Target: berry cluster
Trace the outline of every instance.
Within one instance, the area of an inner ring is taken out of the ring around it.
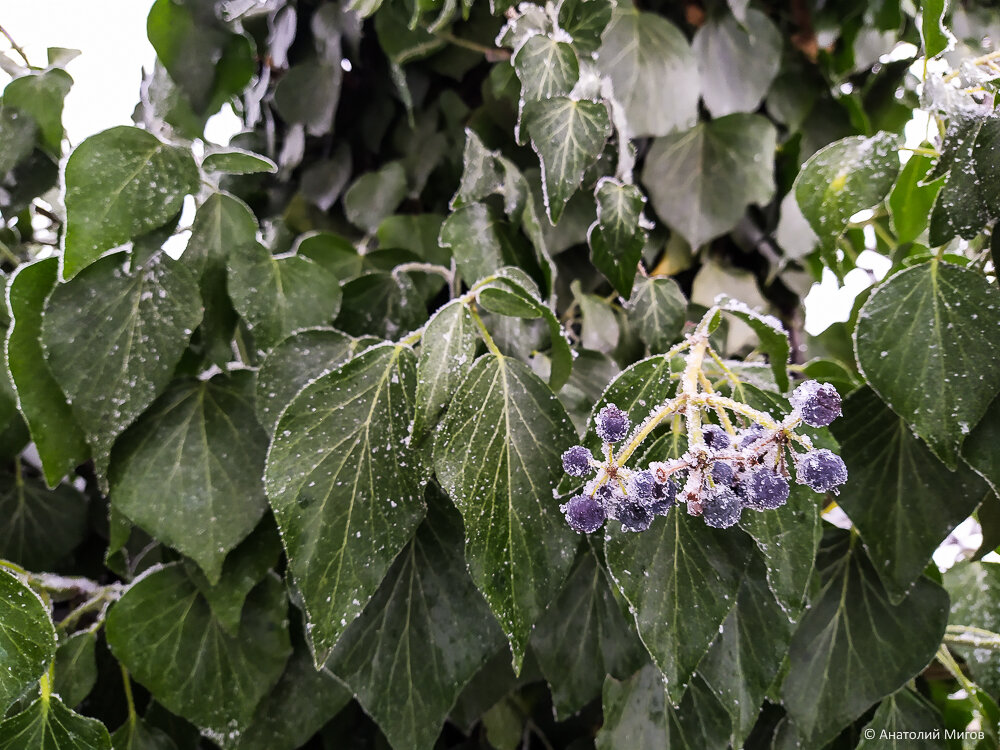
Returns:
[[[801,424],[824,428],[841,414],[841,399],[834,386],[813,381],[801,383],[791,397],[792,412],[780,423],[738,401],[698,387],[706,381],[690,371],[700,367],[707,348],[707,336],[690,337],[686,343],[690,350],[679,396],[657,407],[633,432],[616,459],[615,446],[630,435],[631,422],[628,415],[613,403],[604,407],[595,418],[596,432],[604,444],[600,460],[582,445],[573,446],[562,455],[564,471],[572,477],[589,478],[582,492],[560,507],[571,527],[578,532],[593,533],[608,519],[618,520],[625,531],[645,531],[657,515],[666,515],[675,504],[684,502],[690,515],[700,515],[710,527],[725,528],[738,523],[743,510],[766,511],[785,505],[790,493],[791,465],[794,469],[794,480],[820,493],[835,492],[847,479],[847,470],[841,458],[827,449],[814,449],[809,438],[794,431]],[[623,464],[660,421],[673,414],[683,414],[686,419],[689,448],[680,458],[666,462],[654,461],[644,468],[630,469]],[[718,415],[721,425],[701,422],[709,410]],[[734,412],[747,426],[734,427],[725,411]]]

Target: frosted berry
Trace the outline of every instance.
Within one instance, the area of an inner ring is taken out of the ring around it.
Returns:
[[[644,471],[636,473],[632,476],[630,482],[632,494],[641,499],[647,500],[652,498],[656,484],[654,477],[650,471]]]
[[[623,530],[630,531],[644,531],[648,529],[652,522],[654,515],[639,499],[627,499],[620,503],[617,513],[617,518],[622,524]]]
[[[584,477],[592,472],[591,461],[592,455],[588,449],[581,445],[577,445],[570,448],[562,454],[562,462],[564,470],[568,475],[576,477]]]
[[[750,474],[743,482],[743,502],[745,506],[759,511],[775,509],[785,504],[788,498],[790,488],[787,479],[771,469],[762,468]]]
[[[742,505],[738,496],[729,487],[720,487],[705,499],[702,504],[702,515],[707,525],[716,528],[727,528],[734,525],[739,521],[742,510]]]
[[[721,461],[716,461],[712,467],[711,476],[713,480],[716,484],[728,486],[732,485],[735,477],[734,470],[730,465]]]
[[[623,439],[627,434],[630,427],[630,421],[627,414],[612,403],[601,409],[596,418],[596,432],[601,439],[608,443],[614,443]]]
[[[675,504],[675,500],[677,491],[677,484],[671,479],[664,484],[657,483],[654,488],[649,509],[654,515],[666,515]]]
[[[594,498],[584,495],[577,495],[560,508],[563,512],[570,527],[574,530],[581,533],[591,533],[599,529],[606,519],[606,511],[600,502]]]
[[[828,425],[841,415],[841,397],[833,385],[810,380],[803,383],[797,387],[791,397],[790,402],[793,407],[800,412],[805,423],[813,427],[823,427]]]
[[[708,447],[717,450],[724,450],[730,446],[730,436],[721,427],[710,424],[704,427],[703,432],[703,438]]]
[[[827,449],[819,449],[805,454],[799,461],[797,467],[797,481],[808,486],[817,492],[837,491],[836,488],[845,483],[848,477],[847,469],[842,459]]]
[[[757,424],[752,424],[739,435],[739,448],[741,449],[745,448],[765,436],[766,432],[764,428]]]

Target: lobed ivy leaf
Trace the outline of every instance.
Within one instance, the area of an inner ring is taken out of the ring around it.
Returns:
[[[125,255],[115,254],[96,261],[69,282],[56,287],[46,301],[42,330],[42,342],[50,369],[71,403],[74,415],[87,436],[99,476],[104,476],[113,442],[155,399],[169,383],[175,367],[203,313],[195,279],[182,264],[161,253],[135,270],[124,269]]]
[[[647,239],[642,214],[646,199],[637,186],[623,183],[617,179],[605,177],[599,180],[595,190],[597,209],[597,220],[588,230],[587,237],[593,263],[624,298],[631,294],[637,266]]]
[[[0,669],[4,675],[0,683],[0,710],[5,711],[39,681],[56,655],[56,636],[48,608],[35,592],[5,570],[0,570]],[[0,723],[0,738],[4,734]]]
[[[696,125],[692,129],[655,139],[647,155],[642,177],[654,210],[669,225],[682,234],[693,248],[734,229],[749,204],[767,204],[774,195],[775,187],[771,161],[760,156],[775,153],[777,130],[767,119],[755,114],[734,114]]]
[[[414,415],[415,357],[407,347],[385,344],[372,347],[304,388],[281,414],[268,456],[263,480],[288,555],[290,572],[303,599],[310,642],[316,664],[324,664],[339,637],[371,598],[396,555],[409,540],[425,512],[420,486],[424,474],[409,431]]]
[[[486,604],[470,578],[463,553],[462,520],[439,491],[433,488],[428,491],[428,514],[410,544],[401,552],[362,614],[344,633],[330,657],[329,668],[347,684],[393,746],[427,750],[433,748],[444,721],[462,690],[504,639]]]
[[[41,342],[44,302],[56,284],[59,261],[53,257],[18,267],[10,279],[7,289],[7,305],[13,324],[8,330],[5,346],[7,368],[16,391],[18,407],[24,417],[41,460],[44,478],[49,487],[55,487],[61,479],[90,456],[86,438],[77,421],[63,391],[46,362]]]
[[[105,629],[111,652],[163,707],[187,719],[225,745],[229,745],[249,723],[257,705],[279,679],[290,652],[285,590],[276,577],[268,577],[250,594],[244,607],[238,635],[231,635],[214,616],[208,603],[178,564],[155,569],[134,582],[108,613]]]
[[[673,279],[641,276],[636,283],[626,308],[627,318],[645,344],[655,353],[665,352],[679,339],[687,314],[687,302],[677,283]]]
[[[889,696],[881,702],[874,715],[862,731],[862,739],[855,750],[881,750],[885,748],[892,750],[939,750],[942,746],[938,740],[944,735],[944,724],[941,714],[933,704],[911,689],[904,687]],[[867,732],[874,732],[873,739],[869,739]]]
[[[473,579],[483,593],[511,644],[515,671],[520,672],[532,627],[562,585],[572,563],[575,535],[564,522],[550,491],[561,472],[560,453],[573,442],[573,431],[564,409],[547,386],[521,362],[501,356],[488,355],[478,359],[462,383],[447,412],[434,446],[434,465],[440,482],[463,515],[466,537],[466,556]]]
[[[866,380],[891,409],[901,416],[949,468],[956,469],[961,443],[980,420],[1000,388],[1000,372],[992,365],[1000,355],[1000,294],[980,273],[960,266],[935,261],[906,269],[890,277],[871,294],[859,313],[854,339],[859,367]]]
[[[99,720],[79,715],[65,706],[58,696],[38,698],[21,712],[0,722],[0,750],[111,750],[111,742],[107,729]]]
[[[941,641],[947,622],[948,598],[943,588],[922,577],[898,604],[891,603],[875,569],[853,534],[828,528],[816,563],[823,586],[794,633],[789,652],[789,668],[782,687],[782,701],[803,738],[818,747],[882,698],[903,686],[931,661]]]
[[[609,0],[564,0],[558,7],[558,23],[560,28],[571,36],[574,48],[586,54],[596,52],[601,45],[602,35],[611,19],[615,4]]]
[[[190,151],[165,144],[151,133],[132,127],[121,126],[112,128],[84,140],[70,155],[65,168],[66,231],[63,239],[62,276],[68,280],[95,261],[104,252],[164,225],[180,211],[184,196],[196,192],[199,184],[199,172]]]
[[[527,39],[513,56],[512,63],[522,86],[521,91],[522,101],[526,103],[531,101],[569,95],[580,76],[579,61],[572,45],[568,43],[555,40],[546,34],[535,34]]]

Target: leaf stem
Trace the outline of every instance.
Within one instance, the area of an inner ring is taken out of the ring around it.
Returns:
[[[966,62],[975,67],[989,63],[1000,58],[1000,50],[996,50],[989,53],[972,59]],[[961,68],[957,68],[944,76],[943,79],[946,82],[953,80],[961,74]]]
[[[476,324],[487,347],[493,355],[499,358],[503,357],[477,311],[474,303],[468,302],[467,307]]]
[[[9,33],[3,26],[0,26],[0,32],[7,40],[11,46],[11,47],[21,58],[29,69],[33,67],[27,57],[25,52],[21,46],[16,43],[16,42]]]
[[[958,625],[948,625],[944,640],[945,644],[986,649],[1000,651],[1000,634],[992,631],[972,626]]]
[[[137,717],[132,690],[130,676],[125,666],[120,661],[119,663],[128,712],[128,721],[130,726],[134,727],[137,721]]]

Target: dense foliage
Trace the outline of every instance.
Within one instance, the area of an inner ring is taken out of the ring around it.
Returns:
[[[0,749],[355,748],[997,748],[1000,716],[1000,567],[980,560],[1000,542],[1000,300],[995,269],[1000,245],[1000,117],[994,115],[1000,16],[985,5],[846,0],[651,2],[576,0],[514,6],[506,0],[155,0],[147,24],[158,62],[145,76],[133,127],[115,127],[69,147],[61,123],[73,52],[53,47],[46,65],[15,48],[0,59],[11,79],[0,98],[0,246],[6,290],[6,374],[0,381]],[[825,270],[850,275],[867,249],[892,266],[885,280],[858,298],[851,318],[813,337],[804,332],[802,297]],[[930,556],[970,514],[982,525],[982,548],[942,576]],[[225,148],[203,140],[207,119],[230,106],[246,126]],[[926,143],[902,140],[915,113],[927,120]]]

